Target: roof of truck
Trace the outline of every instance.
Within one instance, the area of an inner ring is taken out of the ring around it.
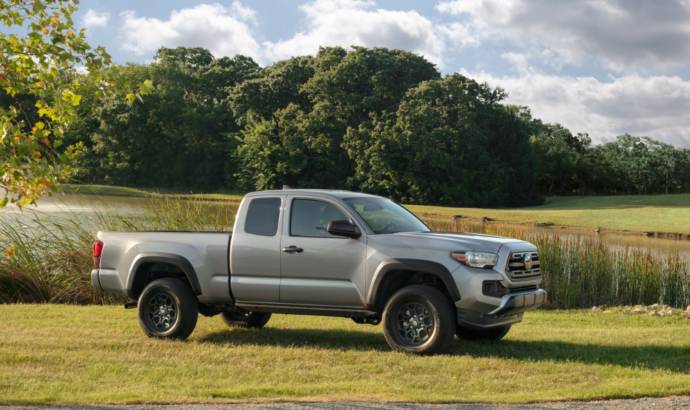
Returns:
[[[374,195],[358,192],[343,190],[315,189],[291,189],[271,190],[257,191],[247,194],[247,196],[279,195],[285,195],[314,194],[324,196],[329,196],[339,198],[346,198],[367,196],[370,197],[377,197]]]

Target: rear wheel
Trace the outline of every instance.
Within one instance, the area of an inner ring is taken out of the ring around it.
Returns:
[[[271,313],[261,312],[246,312],[226,311],[221,313],[222,318],[227,325],[231,327],[254,328],[260,328],[264,327],[271,317]]]
[[[442,353],[448,350],[451,344],[456,325],[451,303],[443,293],[432,287],[421,285],[413,285],[401,289],[392,296],[387,303],[383,313],[384,333],[387,343],[395,350],[418,354],[425,354]]]
[[[170,278],[154,280],[144,289],[139,299],[138,308],[140,326],[147,336],[152,337],[184,340],[192,333],[196,325],[198,316],[198,302],[190,287],[184,282],[178,279]]]
[[[469,340],[486,340],[499,341],[508,333],[511,328],[511,325],[506,325],[482,329],[483,328],[474,328],[458,325],[457,328],[456,333],[459,338]]]

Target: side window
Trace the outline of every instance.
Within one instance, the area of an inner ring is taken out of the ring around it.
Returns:
[[[321,237],[335,237],[327,232],[328,223],[335,220],[345,220],[349,218],[342,213],[337,207],[327,202],[317,200],[303,199],[293,199],[291,208],[290,231],[290,236]]]
[[[247,212],[244,229],[248,233],[265,236],[274,236],[277,232],[281,200],[280,198],[256,198],[251,200]]]

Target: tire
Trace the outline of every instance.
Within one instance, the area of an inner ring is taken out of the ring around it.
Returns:
[[[188,284],[179,279],[169,278],[163,278],[151,282],[143,291],[138,301],[139,322],[142,329],[147,336],[156,338],[185,340],[193,331],[196,325],[198,317],[198,301]]]
[[[456,323],[453,306],[448,298],[440,291],[432,287],[421,285],[411,285],[403,288],[396,292],[387,302],[383,313],[384,333],[386,341],[392,349],[408,353],[419,354],[433,354],[446,352],[451,345],[455,331]]]
[[[456,334],[459,338],[469,340],[476,340],[499,341],[508,333],[511,328],[511,325],[506,325],[483,329],[479,328],[474,328],[458,325],[457,327]]]
[[[246,313],[229,311],[225,311],[221,313],[224,322],[230,327],[251,328],[260,328],[264,327],[271,317],[271,313],[261,312],[248,312]]]

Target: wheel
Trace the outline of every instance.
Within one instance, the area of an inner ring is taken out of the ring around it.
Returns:
[[[392,349],[409,353],[424,354],[443,353],[449,349],[455,332],[456,320],[453,307],[449,299],[440,291],[432,287],[421,285],[414,285],[405,287],[396,292],[387,302],[383,313],[384,333],[387,342]]]
[[[508,333],[511,328],[511,325],[506,325],[483,329],[481,328],[474,328],[458,325],[456,330],[456,334],[460,339],[475,340],[486,340],[499,341]]]
[[[140,324],[145,334],[150,337],[184,340],[190,335],[196,326],[198,315],[198,302],[188,284],[178,279],[170,278],[163,278],[151,282],[143,291],[139,299],[138,308]]]
[[[271,313],[259,312],[240,312],[226,311],[221,313],[222,318],[227,325],[231,327],[254,328],[260,328],[264,327],[271,317]]]

